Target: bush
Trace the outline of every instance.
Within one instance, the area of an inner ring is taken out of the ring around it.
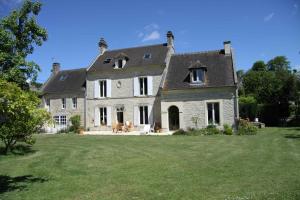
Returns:
[[[175,135],[187,135],[187,132],[182,129],[180,129],[176,131],[172,134]]]
[[[233,135],[233,130],[228,124],[224,124],[223,126],[224,130],[223,129],[223,134],[228,135]]]
[[[258,128],[249,122],[249,121],[241,119],[239,121],[238,130],[237,134],[240,135],[253,135],[257,134]]]
[[[253,119],[257,116],[258,110],[258,106],[256,101],[254,97],[250,96],[241,96],[239,99],[239,112],[241,117],[244,118],[249,118],[251,120],[255,120]]]
[[[77,133],[79,133],[80,129],[80,116],[78,115],[74,115],[76,116],[72,116],[70,119],[72,125],[70,127],[69,131]]]

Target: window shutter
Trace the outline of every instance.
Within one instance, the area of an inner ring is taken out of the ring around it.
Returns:
[[[94,83],[94,98],[100,98],[100,89],[99,80],[95,80]]]
[[[112,83],[111,79],[107,79],[106,81],[107,91],[107,97],[111,97],[111,81]]]
[[[100,126],[100,109],[97,107],[95,107],[94,118],[94,125],[96,126]]]
[[[153,77],[152,76],[148,76],[147,79],[148,91],[148,95],[153,95]]]
[[[139,124],[140,118],[139,120],[140,116],[139,111],[139,107],[138,106],[134,106],[134,124],[135,126],[139,125]]]
[[[138,77],[134,77],[134,96],[139,96],[139,82]]]
[[[153,109],[152,111],[153,106],[152,105],[148,105],[148,114],[149,124],[152,125],[153,125]]]
[[[107,108],[106,106],[107,112],[107,126],[111,126],[112,125],[111,114],[111,108],[109,105]]]

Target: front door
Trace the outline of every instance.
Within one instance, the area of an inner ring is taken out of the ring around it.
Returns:
[[[118,123],[122,123],[123,125],[124,121],[124,107],[121,107],[117,108],[117,119]]]
[[[169,121],[169,130],[178,130],[179,128],[179,111],[178,107],[174,106],[172,106],[168,109]]]

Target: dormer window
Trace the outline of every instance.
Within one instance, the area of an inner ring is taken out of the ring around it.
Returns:
[[[119,58],[117,68],[123,68],[123,61],[124,60],[120,59]]]
[[[149,53],[145,53],[144,55],[144,59],[151,59],[151,54]]]
[[[203,83],[204,81],[204,70],[202,69],[192,69],[191,76],[191,82],[194,83]]]

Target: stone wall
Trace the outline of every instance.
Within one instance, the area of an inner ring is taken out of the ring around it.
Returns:
[[[178,90],[163,92],[162,96],[161,105],[162,123],[162,127],[164,130],[168,130],[169,126],[168,111],[169,107],[174,105],[178,107],[179,111],[179,122],[180,128],[185,129],[189,128],[204,128],[208,125],[207,116],[207,102],[219,102],[220,106],[220,128],[222,128],[224,123],[234,127],[235,117],[234,103],[235,93],[235,87],[228,87],[226,88],[214,88],[186,90]],[[195,123],[193,122],[192,117],[197,117],[198,119],[197,127]]]

